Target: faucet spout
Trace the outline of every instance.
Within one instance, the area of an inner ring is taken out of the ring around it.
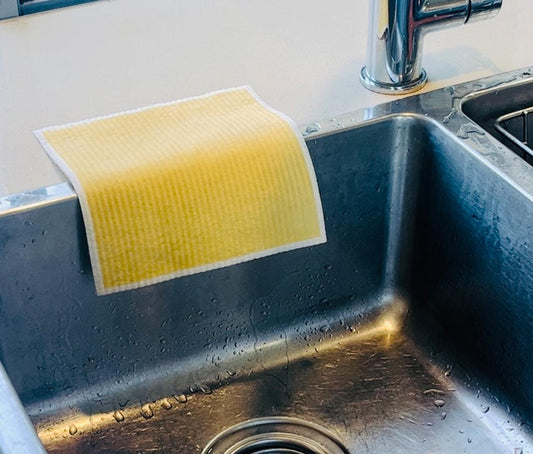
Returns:
[[[499,11],[503,0],[371,0],[367,57],[366,65],[361,72],[361,80],[364,86],[373,91],[389,94],[409,93],[421,89],[427,80],[427,76],[421,65],[423,38],[427,32],[462,24],[491,17]]]

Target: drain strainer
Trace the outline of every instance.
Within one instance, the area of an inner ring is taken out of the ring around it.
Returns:
[[[217,435],[203,450],[201,454],[350,454],[336,436],[318,425],[298,419],[285,417],[256,418],[234,426]]]

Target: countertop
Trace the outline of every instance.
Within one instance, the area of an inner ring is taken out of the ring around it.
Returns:
[[[370,93],[359,84],[359,72],[365,61],[368,0],[292,0],[226,0],[222,2],[171,0],[102,0],[96,2],[0,22],[0,196],[64,181],[33,137],[32,131],[36,129],[241,85],[251,85],[265,101],[300,124],[332,117],[342,113],[389,101],[395,97]],[[532,0],[504,0],[502,10],[496,18],[430,34],[425,38],[423,63],[430,79],[424,91],[532,65],[533,59],[529,46],[533,39]]]

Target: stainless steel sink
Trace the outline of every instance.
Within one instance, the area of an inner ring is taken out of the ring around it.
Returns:
[[[462,105],[463,111],[486,131],[504,144],[527,162],[533,165],[533,83],[529,80],[523,81],[519,80],[515,83],[504,84],[504,86],[482,91],[466,98]],[[527,69],[523,71],[523,75],[527,76],[533,73]]]
[[[232,454],[443,453],[532,453],[533,441],[530,425],[533,413],[533,176],[530,166],[462,113],[461,103],[471,93],[504,84],[533,80],[522,71],[417,96],[303,127],[318,178],[326,221],[328,243],[115,295],[96,298],[77,199],[66,185],[0,200],[0,224],[0,358],[48,453],[181,453]]]

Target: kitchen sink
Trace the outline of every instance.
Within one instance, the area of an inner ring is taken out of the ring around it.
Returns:
[[[464,113],[477,123],[484,129],[533,166],[533,83],[530,81],[520,82],[479,93],[469,97],[464,101],[462,106]],[[529,71],[525,70],[524,75],[533,74]]]
[[[471,117],[466,99],[471,93],[531,81],[523,71],[428,93],[303,126],[320,188],[328,239],[327,243],[116,294],[96,298],[79,204],[68,184],[1,199],[0,219],[0,360],[48,453],[354,454],[359,453],[533,453],[533,242],[533,172],[530,165],[464,115],[461,104]]]

